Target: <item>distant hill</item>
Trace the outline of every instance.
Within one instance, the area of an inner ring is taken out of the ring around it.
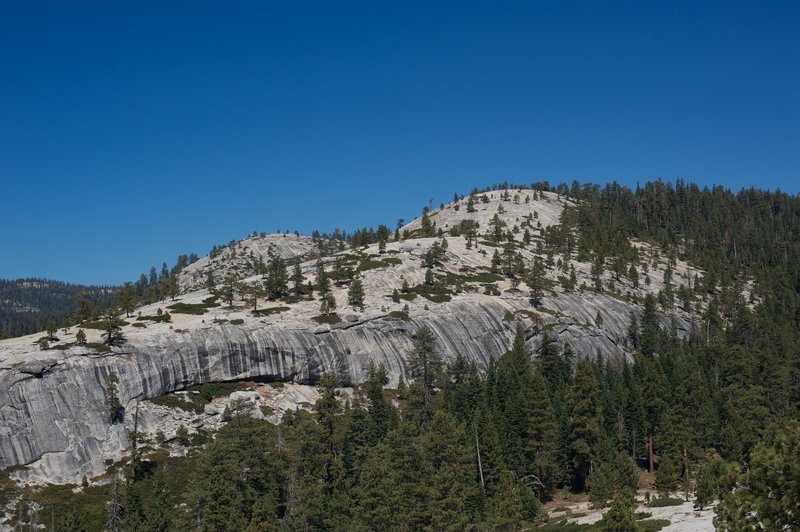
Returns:
[[[116,291],[117,287],[73,284],[58,281],[34,278],[25,278],[12,280],[0,279],[0,339],[26,335],[43,329],[50,319],[58,326],[62,325],[77,307],[76,297],[83,292],[89,300],[99,303],[109,300]]]

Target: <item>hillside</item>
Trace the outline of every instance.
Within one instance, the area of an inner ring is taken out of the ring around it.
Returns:
[[[527,368],[532,363],[547,381],[547,391],[539,394],[554,410],[560,450],[546,488],[585,483],[589,471],[571,451],[579,387],[585,384],[596,431],[602,426],[610,441],[591,435],[592,446],[615,445],[629,451],[654,473],[654,448],[663,473],[669,460],[691,450],[691,460],[698,464],[711,444],[731,460],[754,446],[771,412],[796,408],[789,390],[771,395],[772,405],[762,405],[761,391],[783,389],[793,377],[794,358],[769,355],[758,317],[775,300],[762,271],[730,264],[726,255],[711,255],[698,239],[667,242],[646,214],[635,220],[637,210],[606,204],[613,187],[598,194],[588,189],[498,188],[471,194],[423,214],[397,230],[398,239],[387,233],[364,245],[320,245],[312,238],[294,234],[251,235],[175,272],[180,294],[136,307],[118,320],[113,343],[105,342],[103,318],[73,326],[40,349],[42,333],[0,341],[0,388],[9,390],[0,400],[0,468],[24,465],[14,476],[29,482],[73,483],[107,473],[108,464],[129,455],[133,430],[146,441],[166,440],[179,453],[182,429],[196,439],[228,426],[221,412],[243,401],[253,409],[252,417],[277,422],[291,418],[296,407],[317,409],[326,392],[311,388],[335,373],[340,398],[357,397],[383,367],[380,385],[397,391],[403,409],[406,385],[419,386],[420,376],[414,359],[428,330],[448,374],[431,389],[463,421],[486,423],[474,398],[452,406],[461,373],[482,390],[513,367]],[[515,415],[512,407],[534,399],[513,395],[516,384],[498,387],[497,419]],[[221,382],[238,382],[245,390],[216,392],[199,403],[181,390]],[[108,422],[109,381],[118,377],[113,393],[123,415]],[[740,420],[747,415],[752,431],[733,435],[722,420]],[[695,434],[693,443],[679,450],[672,435],[680,417],[680,434]],[[754,377],[742,390],[727,387],[742,368]],[[736,406],[713,414],[716,393],[725,393]],[[733,360],[739,353],[739,336],[760,356]],[[599,213],[610,218],[605,225],[585,223]],[[738,244],[733,261],[753,248]],[[766,373],[756,374],[766,359],[775,362]],[[786,346],[797,345],[790,331],[783,336]],[[510,464],[523,460],[504,447]],[[523,436],[511,431],[503,441],[512,442]],[[509,362],[511,344],[521,358]],[[78,329],[86,334],[86,342],[77,342]],[[683,390],[671,399],[670,386]],[[519,369],[522,383],[530,369]],[[596,456],[617,456],[606,449]]]

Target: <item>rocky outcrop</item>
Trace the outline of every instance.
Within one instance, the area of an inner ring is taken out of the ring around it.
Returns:
[[[285,259],[308,256],[318,250],[316,243],[308,236],[291,233],[275,233],[269,234],[253,234],[241,240],[229,243],[212,256],[205,256],[185,268],[179,273],[178,280],[179,286],[184,289],[196,289],[205,286],[209,273],[219,282],[228,274],[247,277],[256,273],[255,265],[260,261],[267,264],[272,256],[279,256]]]

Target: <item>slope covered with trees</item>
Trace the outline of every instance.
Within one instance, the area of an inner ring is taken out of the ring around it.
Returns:
[[[108,286],[87,286],[34,278],[12,280],[0,279],[0,339],[25,335],[44,330],[50,325],[60,328],[66,324],[74,323],[75,313],[81,305],[90,305],[102,308],[111,302],[117,288]]]

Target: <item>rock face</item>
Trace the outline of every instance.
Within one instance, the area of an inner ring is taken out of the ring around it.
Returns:
[[[625,341],[630,315],[641,315],[635,299],[661,288],[663,265],[655,258],[647,259],[652,282],[645,288],[618,279],[614,291],[562,290],[556,280],[565,272],[552,265],[546,275],[554,281],[537,308],[532,307],[525,286],[488,272],[494,248],[484,241],[478,246],[468,246],[462,237],[450,237],[442,262],[434,267],[437,276],[461,279],[440,299],[425,297],[424,293],[391,294],[405,285],[422,286],[426,275],[420,257],[441,239],[421,238],[389,243],[382,255],[376,245],[323,259],[327,268],[350,267],[361,276],[366,294],[363,308],[347,307],[347,281],[337,281],[331,287],[340,307],[340,319],[320,320],[319,299],[304,297],[289,301],[258,301],[259,315],[242,302],[207,309],[200,315],[172,313],[172,324],[135,320],[124,328],[125,343],[106,353],[79,346],[41,351],[34,344],[37,335],[0,342],[0,468],[24,464],[29,478],[59,483],[72,482],[104,472],[106,459],[117,460],[130,444],[126,424],[110,424],[106,388],[110,374],[119,376],[118,395],[129,420],[137,402],[196,384],[231,380],[282,381],[313,385],[324,372],[335,372],[343,385],[360,384],[371,361],[385,366],[393,386],[406,373],[405,363],[417,328],[425,323],[436,333],[439,353],[448,361],[460,354],[482,367],[509,348],[517,323],[524,328],[529,348],[535,353],[545,332],[571,346],[576,356],[630,357]],[[508,228],[527,223],[533,232],[556,223],[565,201],[547,193],[530,201],[521,190],[519,202],[493,193],[477,202],[474,214],[450,205],[429,214],[439,228],[453,227],[468,217],[480,222],[481,239],[493,214],[500,212]],[[692,331],[693,318],[677,308],[660,319],[682,336]],[[288,246],[279,253],[294,257],[312,249],[311,239],[278,235]],[[204,258],[190,266],[183,285],[192,286],[213,259]],[[590,264],[568,259],[580,284],[591,285]],[[182,304],[198,304],[210,296],[206,290],[188,291],[179,299]],[[535,241],[522,246],[520,234],[516,235],[521,260],[531,261],[536,254]],[[137,312],[146,318],[172,303],[168,301],[143,307]],[[307,281],[313,280],[314,261],[300,265]],[[673,267],[676,276],[693,271],[680,262]],[[100,341],[99,331],[86,329],[90,342]],[[412,231],[422,226],[417,219],[406,226]],[[262,282],[256,276],[244,282]]]
[[[252,234],[241,240],[230,243],[219,250],[213,257],[209,255],[201,258],[181,271],[178,280],[179,285],[184,289],[196,289],[204,286],[209,273],[219,282],[229,273],[244,276],[255,274],[254,263],[258,261],[268,262],[271,256],[279,256],[285,259],[308,256],[317,251],[317,247],[313,240],[308,236],[289,233],[280,233],[264,234]]]
[[[154,397],[192,384],[243,379],[283,380],[304,383],[314,383],[324,371],[335,371],[344,384],[356,383],[362,380],[370,360],[384,364],[395,380],[404,373],[403,361],[411,345],[414,324],[393,318],[379,318],[371,321],[323,331],[301,330],[273,327],[215,326],[185,334],[159,335],[148,342],[126,345],[105,356],[88,356],[67,351],[63,358],[31,362],[0,370],[0,389],[5,390],[0,402],[0,468],[27,463],[35,475],[49,478],[52,482],[67,482],[103,472],[103,458],[117,456],[129,444],[123,425],[109,423],[105,392],[108,376],[113,372],[119,376],[119,397],[129,415],[136,400]],[[512,332],[511,324],[501,321],[506,307],[494,304],[468,310],[455,308],[450,316],[425,320],[441,338],[442,353],[461,353],[482,362],[506,349]]]

